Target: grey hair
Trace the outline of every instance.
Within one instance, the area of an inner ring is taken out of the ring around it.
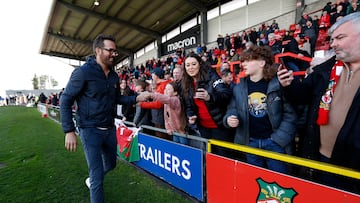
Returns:
[[[355,12],[351,14],[349,14],[343,17],[334,24],[331,27],[328,31],[328,35],[331,36],[334,31],[340,26],[347,22],[352,22],[354,28],[359,32],[360,32],[360,12]]]
[[[269,33],[268,36],[268,38],[275,37],[276,37],[276,34],[274,33]]]

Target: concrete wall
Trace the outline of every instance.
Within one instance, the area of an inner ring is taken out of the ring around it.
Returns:
[[[276,19],[279,25],[280,29],[288,29],[291,24],[295,23],[296,13],[296,4],[297,0],[263,0],[238,9],[215,18],[208,21],[208,41],[207,45],[209,49],[217,46],[216,41],[218,34],[222,34],[222,35],[234,33],[250,28],[254,27],[258,28],[261,23],[266,22],[271,23],[273,19]],[[307,5],[304,12],[309,12],[323,8],[329,0],[305,0],[305,5]],[[149,59],[153,58],[157,58],[157,50],[155,49],[134,60],[134,66],[139,65]],[[313,16],[314,14],[309,15]]]
[[[243,7],[236,10],[210,20],[208,23],[209,30],[208,31],[208,41],[211,42],[216,41],[218,33],[223,35],[234,33],[249,28],[256,26],[258,29],[258,25],[264,22],[268,22],[271,24],[272,20],[275,19],[278,21],[280,28],[287,28],[289,24],[294,23],[295,15],[296,4],[296,0],[264,0],[248,5],[250,6]]]
[[[157,47],[154,48],[154,49],[148,52],[147,52],[143,55],[135,59],[134,60],[134,64],[135,66],[138,65],[144,64],[145,65],[146,60],[154,58],[157,58]]]

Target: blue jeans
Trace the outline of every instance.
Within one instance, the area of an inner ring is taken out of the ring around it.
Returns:
[[[173,141],[179,143],[186,145],[188,145],[188,139],[184,137],[173,135]]]
[[[282,173],[288,173],[288,168],[286,163],[276,160],[270,159],[255,155],[251,154],[246,154],[247,162],[250,164],[261,167],[268,168],[268,169]],[[274,152],[281,153],[285,154],[285,149],[276,143],[270,138],[266,139],[258,139],[250,138],[249,145],[251,147],[262,149]]]
[[[80,128],[80,136],[88,166],[89,175],[90,179],[90,198],[92,203],[98,203],[104,202],[104,191],[103,187],[104,175],[108,172],[116,167],[117,154],[117,148],[116,131],[115,126],[106,130],[95,128]]]

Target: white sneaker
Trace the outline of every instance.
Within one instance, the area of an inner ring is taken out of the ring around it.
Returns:
[[[86,178],[85,182],[86,186],[90,189],[90,178],[88,178],[90,177]]]

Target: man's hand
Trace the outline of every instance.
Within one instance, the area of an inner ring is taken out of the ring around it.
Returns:
[[[189,124],[193,125],[194,124],[195,124],[197,117],[195,114],[194,116],[190,116],[188,119]]]
[[[283,69],[279,68],[277,74],[278,79],[281,85],[281,86],[285,87],[290,85],[294,78],[293,76],[293,72],[291,69],[290,71],[286,69]]]
[[[65,139],[65,147],[68,151],[72,152],[75,152],[77,148],[77,140],[75,132],[68,132],[67,134],[66,132]]]
[[[153,94],[147,91],[144,92],[141,92],[136,98],[136,102],[142,102],[147,100],[151,98],[152,95]]]

